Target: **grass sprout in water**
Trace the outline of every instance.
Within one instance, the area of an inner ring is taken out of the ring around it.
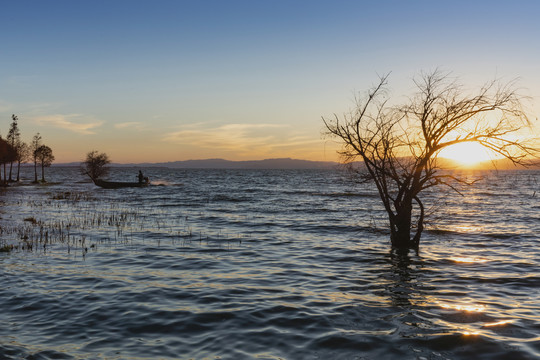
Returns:
[[[84,256],[91,249],[98,249],[97,244],[114,243],[133,244],[133,237],[157,239],[158,246],[165,239],[175,243],[180,240],[182,246],[187,246],[189,242],[196,240],[200,243],[226,245],[229,246],[233,243],[241,243],[243,236],[239,234],[233,237],[228,237],[220,232],[213,234],[200,231],[195,235],[187,217],[181,215],[171,218],[163,210],[135,209],[120,200],[100,199],[87,192],[62,192],[52,194],[48,199],[18,200],[15,205],[24,208],[33,215],[22,219],[18,219],[0,227],[0,245],[4,252],[16,250],[37,251],[45,251],[53,246],[63,245],[68,253],[78,249],[83,251]]]

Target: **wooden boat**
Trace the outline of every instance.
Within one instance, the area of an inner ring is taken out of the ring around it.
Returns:
[[[93,182],[98,186],[107,189],[129,188],[130,187],[145,187],[149,185],[149,181],[146,177],[144,182],[121,182],[107,181],[99,179],[93,179]]]

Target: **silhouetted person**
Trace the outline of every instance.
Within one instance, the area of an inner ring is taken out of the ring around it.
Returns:
[[[139,170],[138,177],[138,179],[139,183],[143,183],[145,179],[143,174],[141,170]]]

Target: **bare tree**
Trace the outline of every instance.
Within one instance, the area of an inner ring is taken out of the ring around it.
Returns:
[[[38,183],[37,167],[38,161],[38,150],[41,145],[42,136],[41,138],[41,136],[38,132],[33,138],[31,144],[31,151],[34,164],[34,172],[35,174],[34,183]]]
[[[83,164],[82,172],[90,177],[93,181],[97,180],[108,173],[108,169],[106,166],[111,162],[106,153],[100,153],[94,150],[88,153],[85,160]]]
[[[44,169],[45,167],[49,167],[51,165],[55,158],[50,147],[46,145],[41,145],[36,151],[35,155],[33,155],[37,158],[41,165],[41,169],[42,177],[41,181],[45,183]]]
[[[497,81],[489,82],[473,94],[468,94],[463,87],[438,70],[424,75],[414,81],[418,92],[403,105],[389,106],[386,88],[388,75],[380,77],[380,83],[367,92],[366,98],[357,99],[355,111],[341,117],[323,118],[328,134],[340,140],[344,146],[340,152],[345,162],[350,163],[358,159],[363,161],[362,169],[358,171],[364,181],[374,181],[389,219],[392,247],[404,249],[417,249],[424,226],[425,209],[419,195],[422,191],[440,185],[447,186],[459,192],[457,184],[466,182],[453,173],[441,172],[436,160],[440,151],[452,145],[467,142],[476,142],[511,161],[515,164],[526,165],[529,156],[536,156],[537,151],[527,139],[519,139],[520,131],[530,125],[522,104],[525,98],[517,93],[514,83],[502,84]]]

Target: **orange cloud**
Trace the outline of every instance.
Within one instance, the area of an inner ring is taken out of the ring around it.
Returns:
[[[79,114],[55,114],[57,115],[52,115],[37,117],[33,119],[37,124],[45,126],[51,126],[82,134],[94,134],[93,128],[94,129],[102,125],[104,121],[98,121]]]
[[[115,128],[118,129],[133,129],[139,131],[145,130],[146,128],[143,123],[139,122],[125,122],[123,123],[119,123],[114,125]]]
[[[163,141],[184,145],[234,152],[238,154],[248,155],[253,153],[264,154],[280,153],[288,149],[302,147],[312,147],[316,144],[320,144],[321,140],[295,134],[289,125],[267,124],[228,124],[211,128],[205,128],[200,124],[196,124],[188,127],[182,130],[170,133],[163,137]]]

